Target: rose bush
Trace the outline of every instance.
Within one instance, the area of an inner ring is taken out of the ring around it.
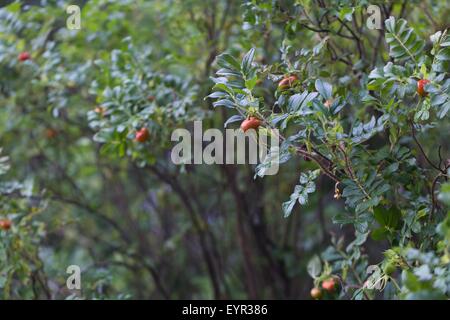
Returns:
[[[95,0],[81,6],[81,30],[66,29],[66,2],[15,2],[0,8],[0,145],[10,159],[0,158],[0,209],[0,298],[151,298],[155,299],[198,298],[357,299],[447,299],[449,294],[450,199],[448,134],[450,107],[450,37],[447,32],[448,1],[369,2],[365,1],[215,1],[206,7],[204,1]],[[191,130],[193,121],[202,120],[204,129],[229,127],[255,130],[269,136],[271,127],[280,131],[280,172],[275,176],[264,176],[268,165],[174,165],[170,159],[172,131],[179,128]],[[82,290],[66,289],[66,267],[74,263],[82,268]],[[378,5],[382,30],[372,30],[366,26],[368,4]]]
[[[333,239],[333,245],[323,253],[322,258],[311,260],[311,276],[318,282],[332,274],[337,274],[344,285],[339,297],[370,298],[373,287],[384,289],[387,281],[395,287],[387,293],[390,297],[422,298],[447,296],[449,287],[448,242],[440,228],[445,228],[446,207],[437,204],[438,180],[448,180],[450,161],[442,158],[441,145],[433,157],[440,160],[435,163],[424,150],[416,136],[434,130],[444,130],[450,107],[450,80],[448,76],[450,55],[449,38],[445,29],[430,35],[430,44],[427,52],[425,43],[405,21],[392,16],[385,20],[385,37],[391,59],[383,66],[377,66],[367,73],[362,72],[370,67],[360,60],[361,69],[351,77],[342,83],[337,75],[327,72],[333,59],[332,37],[322,35],[322,41],[312,49],[303,48],[299,51],[293,46],[283,47],[281,61],[267,65],[254,62],[256,49],[252,49],[239,61],[226,52],[218,57],[219,68],[211,97],[217,100],[216,105],[231,107],[244,117],[251,111],[259,116],[268,128],[277,128],[283,134],[280,159],[284,162],[297,155],[313,161],[316,167],[335,184],[335,198],[345,200],[345,210],[332,218],[337,224],[353,224],[356,239],[344,247],[341,240]],[[387,240],[391,247],[384,252],[385,258],[377,264],[391,267],[377,269],[370,279],[372,285],[365,285],[367,262],[361,249],[369,235],[376,241]],[[315,188],[306,174],[287,202],[282,204],[285,217],[289,216],[297,202],[304,205]],[[338,17],[321,5],[322,10],[314,17],[304,14],[317,30],[324,26],[319,23],[326,17],[348,29],[359,48],[363,41]],[[282,78],[273,97],[264,96],[255,84],[273,81],[280,78],[280,74],[295,74],[296,85],[286,81],[295,76]],[[321,286],[329,292],[335,286],[325,279]],[[415,147],[419,157],[423,157],[423,163],[419,163],[415,155]],[[346,20],[359,24],[353,15]],[[316,33],[333,34],[333,29]],[[422,255],[429,256],[428,264],[423,261]],[[401,269],[394,277],[395,266]],[[363,52],[360,48],[359,58],[363,59]],[[296,12],[295,8],[289,8],[288,12]],[[306,10],[299,5],[298,10]]]

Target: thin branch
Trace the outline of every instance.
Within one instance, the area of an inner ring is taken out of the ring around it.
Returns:
[[[363,49],[361,44],[361,40],[356,34],[342,19],[338,18],[337,19],[351,34],[357,45],[359,56],[361,59],[363,56]]]
[[[441,155],[442,145],[440,145],[438,149],[439,163],[439,168],[441,168],[443,162],[442,153]]]
[[[436,188],[439,178],[443,176],[440,172],[433,180],[430,193],[431,193],[432,206],[429,218],[430,221],[434,215],[437,205],[437,201],[435,196],[435,192]]]
[[[219,276],[216,271],[215,264],[212,256],[208,249],[207,240],[205,236],[205,226],[202,224],[201,217],[194,208],[191,202],[188,194],[181,186],[176,179],[165,172],[162,172],[156,165],[150,165],[146,167],[159,179],[169,185],[178,196],[190,215],[190,217],[195,228],[199,235],[200,246],[214,290],[214,294],[217,299],[220,298],[221,294]]]
[[[413,139],[419,148],[426,161],[428,162],[430,166],[444,174],[446,173],[446,172],[434,164],[428,157],[423,149],[422,145],[421,145],[416,136],[416,134],[414,124],[415,123],[411,122],[410,123],[412,134]]]

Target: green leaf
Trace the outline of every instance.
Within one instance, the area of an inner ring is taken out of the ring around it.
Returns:
[[[289,217],[297,200],[298,199],[290,199],[282,204],[282,208],[284,215],[285,218]]]
[[[314,255],[309,261],[307,267],[307,271],[309,275],[313,278],[317,278],[317,276],[319,276],[322,270],[322,264],[320,259],[318,255]]]
[[[227,120],[224,124],[224,128],[226,128],[228,124],[244,120],[244,117],[240,115],[234,115],[227,119]]]
[[[308,93],[308,91],[304,91],[303,93],[299,94],[295,94],[290,97],[288,103],[288,110],[291,112],[296,112],[300,115],[304,115],[308,114],[313,113],[313,109],[307,109],[308,105],[308,103],[315,99],[318,95],[318,94],[319,93],[315,92]]]
[[[308,194],[315,192],[316,188],[314,180],[319,176],[321,170],[313,170],[315,171],[302,172],[299,179],[299,184],[295,186],[294,191],[290,196],[290,200],[283,203],[283,208],[284,216],[286,217],[290,215],[296,201],[303,205],[307,204],[308,200]]]
[[[391,229],[396,229],[399,225],[399,223],[401,219],[401,212],[397,207],[393,206],[388,209],[386,209],[382,206],[378,206],[373,209],[374,213],[375,220],[383,227]]]
[[[435,56],[434,57],[432,66],[432,70],[436,72],[448,72],[450,69],[450,36],[445,33],[439,32],[432,36],[433,43],[435,43],[434,48],[431,53]]]
[[[213,99],[222,98],[226,97],[228,95],[224,92],[218,91],[216,91],[212,93],[206,97],[205,98],[205,99],[209,98]]]
[[[241,66],[240,65],[238,61],[232,56],[230,54],[224,53],[218,56],[217,57],[217,63],[220,67],[232,70],[233,71],[239,71]]]
[[[235,107],[235,104],[231,101],[227,99],[221,99],[223,100],[219,100],[213,103],[213,107],[223,106],[227,108],[231,108],[231,109]]]
[[[320,79],[317,79],[315,83],[315,88],[324,99],[330,99],[332,96],[332,85]]]
[[[288,110],[292,112],[297,111],[300,107],[303,101],[306,97],[308,94],[308,92],[306,90],[305,92],[292,95],[289,99],[288,104]]]
[[[245,83],[246,88],[251,91],[252,90],[253,90],[256,84],[258,79],[256,75],[250,79],[246,80]]]
[[[215,73],[218,75],[225,77],[235,77],[242,78],[242,74],[239,72],[235,71],[225,68],[221,68]]]
[[[419,267],[414,269],[414,273],[418,278],[421,281],[426,281],[431,280],[433,276],[432,275],[430,271],[430,269],[428,265],[423,265]]]
[[[442,185],[438,196],[439,201],[440,201],[444,203],[448,206],[450,207],[450,183],[446,183]]]
[[[422,51],[424,47],[424,41],[417,36],[413,29],[408,27],[407,23],[404,19],[400,19],[395,22],[395,18],[391,16],[390,18],[385,21],[386,33],[385,37],[387,42],[389,46],[389,55],[396,60],[412,59],[415,62],[417,62],[418,56]]]
[[[386,229],[382,228],[377,228],[371,232],[371,236],[373,240],[380,241],[386,239],[387,235],[387,233]]]
[[[348,21],[352,21],[352,15],[355,9],[354,7],[343,7],[339,12],[339,17],[340,19],[344,19]]]
[[[353,127],[352,132],[352,141],[358,144],[368,140],[372,137],[377,133],[383,131],[385,122],[386,122],[389,116],[386,114],[377,119],[373,115],[369,122],[365,124],[361,123]]]
[[[243,58],[241,65],[241,69],[243,74],[247,77],[249,76],[252,66],[253,58],[254,60],[255,49],[253,48],[247,52]]]

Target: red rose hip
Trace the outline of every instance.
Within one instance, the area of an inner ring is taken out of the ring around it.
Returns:
[[[5,231],[10,229],[12,225],[12,221],[8,219],[0,219],[0,229],[5,230]]]
[[[279,82],[278,87],[278,88],[283,90],[288,88],[292,86],[294,82],[298,80],[297,76],[293,75],[285,77]]]
[[[249,117],[242,122],[240,128],[245,132],[250,129],[257,129],[261,124],[261,122],[258,118],[254,117]]]
[[[322,293],[320,289],[316,287],[315,287],[311,289],[310,294],[313,299],[320,299],[322,295]]]
[[[325,290],[330,293],[334,292],[334,291],[336,287],[336,283],[334,279],[332,278],[329,279],[322,282],[322,288]]]
[[[18,57],[18,60],[22,62],[26,61],[27,60],[31,59],[31,56],[28,51],[27,53],[25,50],[25,52],[21,52]]]
[[[147,128],[142,128],[136,132],[135,136],[135,140],[138,142],[142,143],[148,140],[149,136],[150,136],[149,132]]]
[[[424,86],[430,82],[430,81],[426,79],[422,79],[417,82],[417,93],[422,97],[428,96],[426,95],[429,94],[425,91]]]

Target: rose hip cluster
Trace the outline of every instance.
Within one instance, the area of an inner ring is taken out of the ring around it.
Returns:
[[[322,282],[321,287],[323,288],[316,287],[312,288],[310,293],[312,298],[318,300],[322,298],[324,292],[329,295],[333,294],[335,293],[338,286],[338,284],[335,278],[334,277],[330,277]]]

